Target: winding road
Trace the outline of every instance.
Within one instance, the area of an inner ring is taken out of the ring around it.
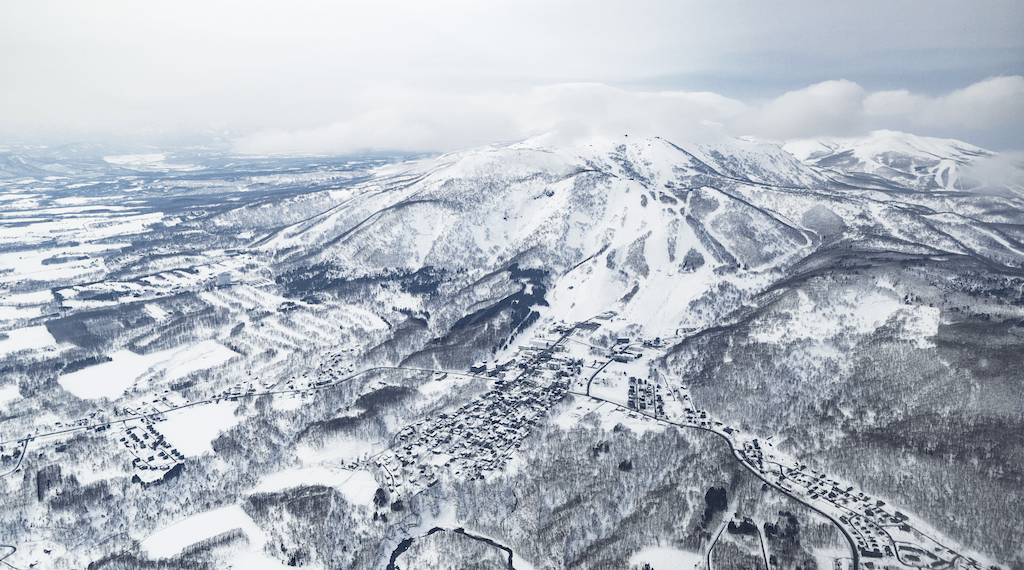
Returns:
[[[710,427],[678,423],[663,418],[659,418],[630,409],[617,402],[594,396],[581,392],[569,390],[568,393],[589,398],[612,405],[628,413],[636,413],[648,416],[656,421],[684,429],[697,429],[709,432],[719,436],[728,444],[733,455],[745,468],[774,489],[823,516],[835,525],[845,537],[850,546],[853,560],[853,568],[859,568],[859,554],[854,540],[838,521],[827,513],[811,504],[765,477],[758,469],[751,465],[740,455],[739,450],[735,447],[731,438],[725,433]],[[710,561],[710,548],[708,555]]]

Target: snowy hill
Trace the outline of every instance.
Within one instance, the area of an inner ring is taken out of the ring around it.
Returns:
[[[845,175],[864,174],[875,176],[915,189],[965,190],[960,178],[960,169],[978,158],[994,156],[991,152],[957,140],[922,137],[899,132],[882,130],[863,138],[843,139],[815,139],[787,143],[783,148],[806,164],[836,171]]]
[[[901,254],[970,256],[999,266],[1019,268],[1024,256],[1020,203],[1014,199],[944,192],[935,180],[956,180],[957,167],[989,153],[965,144],[878,132],[867,140],[788,145],[785,149],[742,141],[712,145],[678,145],[660,139],[604,141],[573,148],[547,148],[528,142],[500,148],[491,147],[446,156],[411,166],[387,167],[368,182],[335,194],[323,212],[260,239],[254,246],[293,268],[330,266],[333,277],[351,279],[397,271],[413,273],[427,267],[466,272],[466,284],[515,264],[548,273],[550,317],[574,322],[610,310],[651,332],[710,325],[743,300],[772,285],[786,270],[821,249],[856,245]],[[864,173],[886,177],[886,186],[850,187],[850,182]],[[692,309],[697,302],[707,305],[707,314]],[[907,189],[940,191],[907,194]]]

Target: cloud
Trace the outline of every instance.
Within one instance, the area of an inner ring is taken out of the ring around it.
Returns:
[[[256,132],[237,141],[235,147],[240,152],[267,154],[272,153],[347,153],[375,149],[403,151],[447,151],[499,141],[521,139],[522,133],[514,118],[500,111],[486,98],[438,93],[402,92],[390,92],[376,96],[372,93],[366,94],[367,99],[376,99],[374,104],[362,100],[353,106],[366,109],[344,120],[309,129],[272,129]]]
[[[946,94],[931,96],[913,93],[907,90],[880,91],[869,93],[856,83],[845,80],[828,81],[787,93],[759,105],[753,105],[727,122],[729,132],[736,135],[749,135],[768,140],[782,141],[823,136],[854,136],[880,129],[900,130],[926,136],[951,137],[995,148],[1022,148],[1024,138],[1020,134],[1024,126],[1024,77],[1018,75],[989,78]]]
[[[615,136],[624,134],[705,139],[721,134],[721,126],[716,123],[745,109],[744,103],[714,93],[670,92],[632,92],[599,84],[569,84],[538,88],[510,102],[519,110],[519,123],[526,132],[537,133],[553,130],[572,130],[578,137],[597,136]]]
[[[1024,198],[1024,152],[1018,151],[1011,151],[989,156],[979,157],[961,171],[962,186],[968,188],[975,192],[994,194],[1019,198]]]
[[[975,140],[986,135],[1004,148],[1020,147],[1019,131],[1024,125],[1024,76],[991,78],[944,95],[933,97],[902,91],[869,92],[850,80],[835,80],[818,83],[754,105],[710,92],[663,91],[659,92],[632,91],[597,83],[555,84],[512,93],[502,92],[471,94],[391,88],[368,91],[350,100],[350,116],[326,125],[302,129],[264,129],[237,141],[237,151],[257,153],[293,152],[304,153],[355,152],[370,149],[443,152],[495,142],[513,141],[546,133],[551,144],[571,144],[595,137],[617,136],[625,134],[700,142],[722,136],[752,136],[763,140],[780,141],[826,136],[843,137],[862,135],[877,129],[902,130],[928,136],[976,135]]]
[[[797,91],[791,91],[758,107],[754,107],[739,115],[731,122],[730,127],[735,132],[773,140],[788,140],[826,135],[845,136],[859,134],[865,131],[863,108],[866,93],[858,84],[845,80],[834,80],[819,83]]]
[[[865,98],[864,105],[865,115],[878,118],[897,118],[905,120],[916,126],[948,126],[953,125],[974,129],[985,129],[1008,123],[1019,125],[1024,121],[1024,76],[1003,76],[988,79],[939,97],[930,97],[913,94],[906,90],[876,92]]]
[[[389,93],[387,97],[367,95],[376,101],[371,108],[350,118],[312,129],[262,131],[238,140],[236,151],[257,153],[294,152],[352,152],[374,148],[407,151],[448,151],[493,142],[520,140],[530,136],[547,135],[551,144],[571,144],[592,138],[628,134],[690,140],[707,140],[725,134],[721,122],[747,108],[743,103],[712,93],[668,92],[632,92],[600,84],[560,84],[540,87],[513,94],[456,95],[440,93],[425,95],[420,92]]]
[[[1024,62],[1024,38],[1019,0],[934,0],[923,12],[921,3],[874,0],[841,3],[806,0],[734,3],[711,0],[642,0],[633,3],[573,0],[308,1],[289,3],[255,0],[140,2],[130,0],[54,1],[0,3],[0,138],[13,130],[76,129],[121,132],[219,128],[274,135],[281,144],[302,134],[314,147],[348,139],[357,128],[368,135],[363,146],[428,144],[439,147],[504,136],[532,125],[551,125],[545,111],[575,97],[591,115],[564,123],[562,130],[603,128],[688,129],[705,105],[712,105],[701,120],[730,124],[735,109],[699,99],[694,93],[715,89],[722,99],[743,100],[746,113],[734,127],[782,138],[817,132],[853,132],[862,127],[854,112],[858,84],[869,90],[908,88],[906,95],[947,92],[990,75],[1018,74]],[[574,86],[613,85],[630,95]],[[535,114],[507,107],[517,101]],[[554,95],[541,92],[551,85],[561,86]],[[629,110],[631,104],[651,106],[651,110]],[[948,17],[923,17],[924,11]]]

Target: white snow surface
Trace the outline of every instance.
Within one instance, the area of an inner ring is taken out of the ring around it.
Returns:
[[[788,320],[760,323],[751,330],[753,340],[764,343],[790,343],[800,339],[825,340],[851,332],[858,334],[868,334],[891,320],[903,325],[900,329],[901,338],[914,341],[920,349],[934,346],[929,338],[937,334],[941,309],[916,305],[904,305],[894,294],[884,290],[876,290],[859,292],[847,290],[843,294],[814,302],[803,292],[798,293],[797,302],[788,315]]]
[[[180,520],[152,534],[141,541],[140,546],[150,558],[158,559],[171,557],[179,553],[185,548],[198,542],[237,528],[241,529],[250,540],[250,551],[259,551],[266,540],[266,535],[242,509],[238,504],[209,511]]]
[[[139,171],[188,171],[201,170],[205,167],[189,164],[169,164],[165,162],[167,155],[162,153],[152,153],[148,154],[140,154],[107,156],[103,158],[108,163]]]
[[[847,138],[835,137],[825,137],[814,139],[790,141],[783,145],[783,149],[803,162],[825,154],[836,154],[851,150],[855,156],[878,166],[874,161],[877,156],[887,152],[897,152],[913,156],[939,159],[962,159],[965,153],[992,154],[983,149],[958,140],[919,136],[891,130],[877,130],[864,137]]]
[[[0,357],[24,350],[38,350],[48,348],[55,348],[57,344],[55,339],[49,332],[45,326],[40,325],[7,331],[8,338],[0,341]]]
[[[102,398],[117,399],[141,375],[168,356],[166,351],[142,355],[138,355],[128,350],[124,349],[110,354],[111,361],[90,366],[72,373],[60,376],[58,380],[63,388],[78,397],[89,399]]]
[[[688,570],[692,568],[699,568],[705,562],[701,554],[667,547],[653,546],[644,549],[632,555],[629,559],[630,567],[639,566],[645,563],[649,564],[653,570]]]
[[[216,404],[198,405],[166,413],[166,421],[160,423],[158,427],[172,445],[186,456],[198,456],[213,452],[211,442],[222,432],[236,425],[241,420],[234,413],[237,406],[230,402],[222,401]]]
[[[190,373],[219,366],[239,355],[230,349],[212,340],[208,340],[192,345],[185,349],[176,351],[170,359],[163,364],[167,372],[166,380],[175,380],[186,376]]]
[[[332,469],[320,466],[286,470],[266,476],[252,492],[276,492],[300,486],[322,485],[338,489],[350,503],[358,505],[365,505],[370,503],[378,487],[378,483],[368,471],[364,470]]]
[[[619,423],[639,435],[649,431],[663,431],[667,425],[635,412],[630,412],[612,404],[589,398],[573,396],[573,400],[567,409],[556,415],[550,420],[566,431],[578,425],[589,414],[594,413],[601,429],[611,432]]]
[[[20,392],[18,386],[14,384],[10,384],[0,388],[0,406],[4,406],[11,402],[21,398]]]
[[[5,321],[12,321],[40,316],[42,307],[41,306],[53,301],[53,294],[48,290],[43,290],[29,293],[13,294],[0,297],[0,322]]]
[[[297,454],[304,463],[315,464],[331,461],[356,461],[378,452],[386,448],[386,443],[382,441],[372,441],[339,437],[328,437],[321,448],[308,445],[301,445],[297,447]]]
[[[0,300],[0,305],[9,306],[32,305],[44,304],[53,300],[53,294],[49,289],[27,293],[13,294],[3,296]]]
[[[127,389],[143,376],[158,369],[165,371],[165,380],[170,381],[184,377],[193,372],[221,365],[238,354],[212,340],[202,342],[177,348],[140,355],[125,349],[119,350],[110,354],[111,361],[93,365],[72,373],[61,376],[58,381],[67,390],[80,398],[92,399],[101,398],[117,399]]]
[[[929,185],[935,188],[950,191],[963,189],[960,183],[960,168],[978,157],[995,156],[990,152],[958,140],[923,137],[895,131],[881,130],[859,138],[825,138],[791,141],[782,148],[809,165],[821,159],[828,159],[826,166],[835,165],[834,156],[841,164],[840,169],[847,172],[862,172],[917,185]]]
[[[144,305],[144,309],[148,315],[152,317],[155,321],[162,321],[168,317],[168,313],[155,304],[149,303]]]

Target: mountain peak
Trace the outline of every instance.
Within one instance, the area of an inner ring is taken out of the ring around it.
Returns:
[[[848,138],[822,138],[792,141],[784,144],[782,148],[807,165],[843,172],[848,175],[868,175],[914,189],[926,189],[965,190],[960,175],[961,167],[969,164],[979,158],[995,156],[992,152],[958,140],[918,136],[897,131],[879,130],[862,137]]]

